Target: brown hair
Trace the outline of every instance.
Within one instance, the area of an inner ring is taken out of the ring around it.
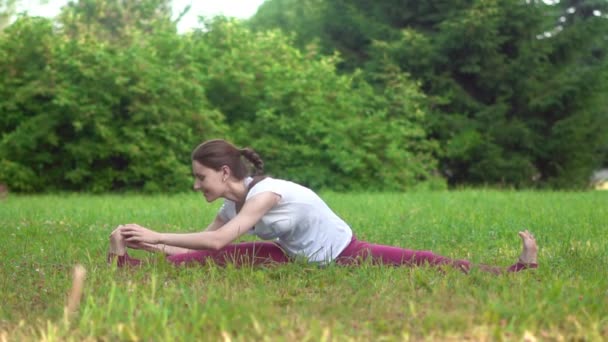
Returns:
[[[191,159],[207,167],[219,171],[224,164],[230,168],[234,177],[241,180],[250,175],[255,176],[261,176],[264,172],[264,164],[261,158],[253,149],[248,147],[240,149],[236,147],[232,144],[222,139],[215,139],[204,142],[195,148],[192,154]],[[253,172],[250,172],[249,168],[245,161],[246,159],[253,167]]]

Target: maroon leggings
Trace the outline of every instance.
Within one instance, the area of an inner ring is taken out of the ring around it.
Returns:
[[[340,265],[358,265],[369,260],[374,264],[418,266],[426,265],[439,266],[445,265],[456,268],[468,274],[471,264],[468,260],[455,260],[435,254],[430,251],[419,251],[390,246],[374,244],[357,240],[354,236],[352,241],[336,259],[335,262]],[[177,265],[212,262],[219,265],[230,263],[237,265],[259,265],[290,262],[291,258],[274,242],[245,242],[227,246],[217,251],[202,250],[169,256],[167,260]],[[537,264],[530,264],[516,263],[508,268],[504,268],[484,265],[479,265],[481,270],[493,273],[517,272],[527,268],[536,268]],[[126,264],[135,265],[139,264],[139,260],[131,258],[126,255],[118,260],[119,267]]]

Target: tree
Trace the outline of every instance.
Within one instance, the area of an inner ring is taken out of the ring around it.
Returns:
[[[176,30],[175,26],[171,19],[171,0],[80,0],[69,2],[60,15],[59,19],[63,26],[64,33],[72,39],[85,38],[92,35],[96,39],[112,42],[120,42],[130,39],[133,35],[144,34],[151,34],[159,30]]]
[[[16,5],[17,1],[15,0],[0,0],[0,30],[4,29],[4,28],[10,24],[10,21],[15,12],[16,8]]]
[[[20,0],[0,0],[0,31],[1,31],[10,24],[21,2]],[[43,4],[47,3],[47,0],[42,0],[37,3]]]
[[[332,47],[345,57],[339,68],[346,73],[362,67],[367,78],[391,63],[420,82],[430,102],[430,135],[441,143],[440,165],[452,184],[498,184],[527,186],[539,183],[560,186],[581,186],[598,162],[599,150],[605,143],[599,127],[605,127],[607,102],[602,95],[606,87],[606,60],[603,48],[607,31],[605,19],[594,14],[596,1],[579,1],[568,4],[580,9],[581,19],[567,21],[559,30],[559,34],[551,34],[564,12],[557,7],[537,1],[500,0],[450,1],[379,1],[323,1],[324,10],[318,25],[324,33],[318,37],[321,46]],[[255,17],[264,15],[262,7]],[[385,85],[380,82],[374,84],[382,89]]]

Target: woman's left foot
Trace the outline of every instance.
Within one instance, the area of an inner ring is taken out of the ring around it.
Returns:
[[[519,258],[519,263],[526,265],[537,265],[537,259],[538,247],[535,239],[533,235],[527,230],[518,232],[518,234],[522,240],[522,252]]]

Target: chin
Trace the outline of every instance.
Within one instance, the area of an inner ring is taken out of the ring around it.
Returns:
[[[209,203],[210,203],[216,200],[218,197],[216,196],[204,194],[203,197],[204,195],[205,200]]]

